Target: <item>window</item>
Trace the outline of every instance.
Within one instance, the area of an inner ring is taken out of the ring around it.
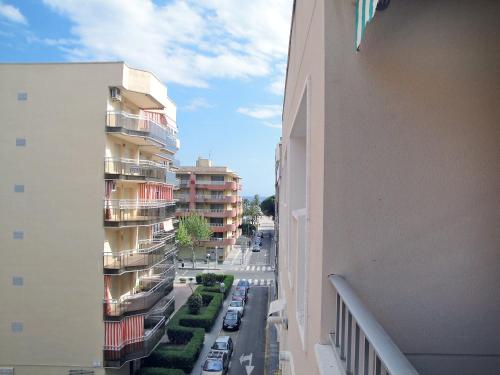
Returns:
[[[288,189],[285,193],[288,197],[287,224],[288,228],[287,243],[289,281],[295,293],[296,307],[296,316],[303,347],[305,351],[305,335],[307,320],[307,295],[308,273],[308,242],[307,238],[308,230],[308,184],[309,134],[308,111],[308,85],[307,83],[294,120],[287,149],[288,153],[287,166],[287,181]]]

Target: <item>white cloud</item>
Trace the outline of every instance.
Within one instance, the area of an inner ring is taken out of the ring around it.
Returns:
[[[26,25],[27,24],[27,20],[25,17],[18,8],[8,4],[6,4],[0,1],[0,17],[3,18],[7,19],[9,21]]]
[[[189,104],[182,108],[186,111],[191,112],[195,111],[199,109],[206,109],[213,108],[213,105],[209,103],[208,102],[205,98],[194,98]]]
[[[237,112],[260,120],[270,119],[275,118],[281,116],[282,112],[282,107],[279,105],[257,105],[251,108],[245,107],[241,107],[237,109]]]
[[[190,86],[207,87],[210,79],[217,78],[245,79],[255,77],[266,77],[275,74],[275,66],[287,56],[289,28],[292,0],[173,0],[164,5],[155,5],[152,0],[88,0],[84,2],[77,0],[44,0],[45,4],[70,19],[73,24],[71,32],[78,41],[77,45],[60,43],[58,47],[65,51],[69,60],[124,60],[133,67],[151,70],[163,80]]]
[[[281,96],[285,95],[284,94],[285,87],[286,71],[286,63],[279,63],[281,64],[277,64],[275,68],[276,72],[274,80],[271,83],[268,87],[268,90],[274,94]]]
[[[263,125],[267,127],[278,129],[282,129],[282,124],[280,123],[272,123],[264,122]]]

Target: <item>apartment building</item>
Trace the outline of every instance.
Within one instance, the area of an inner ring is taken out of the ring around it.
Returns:
[[[208,159],[198,158],[195,166],[181,166],[177,172],[180,187],[174,194],[177,201],[176,214],[178,218],[194,213],[206,218],[210,225],[213,235],[209,240],[203,242],[201,247],[203,254],[200,256],[210,255],[210,259],[223,261],[241,233],[240,227],[243,213],[241,196],[237,193],[242,189],[241,178],[227,167],[223,166],[212,166],[212,161]]]
[[[133,374],[141,358],[148,356],[163,336],[165,323],[175,306],[171,292],[175,271],[175,206],[172,193],[176,185],[175,171],[179,164],[174,157],[179,147],[176,123],[176,107],[167,94],[167,89],[152,73],[130,68],[122,62],[110,63],[26,64],[0,64],[0,89],[2,178],[0,185],[0,240],[2,251],[0,266],[0,373],[24,375],[33,374]]]
[[[447,375],[498,374],[500,366],[500,230],[500,169],[500,80],[500,3],[492,1],[399,1],[295,0],[294,5],[285,91],[279,189],[279,299],[271,303],[269,322],[279,327],[282,374],[412,374]]]

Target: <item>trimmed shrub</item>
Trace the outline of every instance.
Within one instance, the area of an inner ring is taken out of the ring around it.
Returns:
[[[202,306],[202,297],[199,293],[195,292],[188,298],[187,303],[188,309],[190,313],[195,315],[198,314]]]
[[[216,281],[216,277],[217,275],[213,273],[205,273],[207,274],[202,274],[202,282],[204,286],[211,286],[215,285]]]
[[[196,283],[198,284],[202,284],[202,274],[197,274],[195,278],[196,279]]]
[[[225,285],[225,289],[224,296],[227,297],[231,289],[232,285],[234,281],[234,275],[220,275],[224,277],[222,279]],[[208,287],[206,286],[202,286],[197,288],[197,292],[202,293],[206,292],[211,293],[220,293],[220,288],[217,284],[217,286]]]
[[[160,344],[157,348],[145,361],[146,366],[155,367],[166,367],[180,369],[188,373],[191,372],[203,346],[204,338],[204,330],[197,328],[199,329],[190,329],[192,336],[188,343],[180,350],[177,348],[173,348],[166,344]]]
[[[140,374],[143,375],[185,375],[185,371],[178,369],[164,368],[152,367],[142,368]]]
[[[182,326],[193,327],[197,327],[204,328],[206,332],[209,332],[213,326],[217,318],[219,312],[222,306],[222,295],[219,293],[211,293],[212,297],[211,301],[208,305],[200,314],[196,315],[189,314],[181,315],[179,319],[179,324]],[[202,295],[209,293],[203,293]]]

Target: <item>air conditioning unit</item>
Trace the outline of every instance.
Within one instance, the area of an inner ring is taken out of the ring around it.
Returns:
[[[111,87],[110,90],[111,99],[114,101],[116,101],[120,102],[121,100],[121,93],[119,88],[117,87]]]

